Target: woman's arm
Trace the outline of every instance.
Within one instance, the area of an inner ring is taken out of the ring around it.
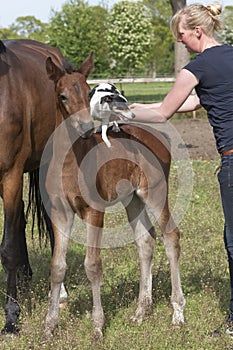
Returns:
[[[193,89],[198,83],[197,79],[192,73],[185,69],[182,69],[178,75],[175,83],[170,91],[166,96],[162,102],[150,104],[132,104],[130,107],[135,115],[135,121],[158,123],[162,122],[166,122],[174,113],[179,112],[186,112],[195,110],[201,107],[199,99],[196,95],[190,95]]]

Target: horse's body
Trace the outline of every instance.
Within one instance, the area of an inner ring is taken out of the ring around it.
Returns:
[[[46,181],[46,186],[51,202],[52,209],[51,214],[55,237],[55,245],[51,268],[51,295],[49,308],[46,319],[45,330],[46,337],[50,336],[58,323],[59,309],[59,295],[61,284],[64,279],[66,268],[66,254],[75,212],[87,225],[87,251],[85,261],[85,267],[87,276],[91,283],[93,295],[93,327],[94,333],[98,340],[102,339],[102,331],[104,323],[104,314],[101,303],[100,288],[102,280],[102,270],[100,252],[105,209],[119,201],[123,203],[127,213],[129,223],[134,232],[139,253],[141,273],[138,305],[134,318],[134,322],[141,323],[152,303],[152,272],[155,231],[146,210],[146,205],[154,215],[163,232],[164,242],[171,269],[172,294],[171,299],[174,309],[173,324],[183,323],[183,309],[185,303],[180,282],[178,262],[180,252],[179,239],[179,232],[171,217],[168,206],[168,179],[170,164],[170,158],[169,143],[161,133],[152,129],[130,124],[132,125],[122,125],[118,133],[109,131],[108,136],[112,146],[108,149],[99,134],[94,134],[88,139],[75,138],[66,126],[56,129],[53,139],[53,154]],[[61,145],[60,139],[64,140]]]
[[[25,235],[25,221],[22,197],[23,185],[23,173],[33,171],[39,167],[42,153],[46,144],[56,125],[56,115],[58,111],[54,90],[54,82],[49,80],[46,70],[46,61],[49,56],[56,63],[62,74],[70,67],[65,61],[60,51],[47,45],[31,40],[12,40],[7,41],[0,41],[0,194],[3,200],[4,212],[4,233],[0,251],[2,264],[7,274],[7,284],[5,314],[6,312],[6,322],[3,332],[17,332],[16,323],[20,310],[17,300],[16,273],[21,269],[27,274],[31,273],[28,257]]]

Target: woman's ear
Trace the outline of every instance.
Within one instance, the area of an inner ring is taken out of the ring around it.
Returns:
[[[196,27],[195,30],[195,35],[198,39],[199,38],[202,36],[202,29],[200,27]]]

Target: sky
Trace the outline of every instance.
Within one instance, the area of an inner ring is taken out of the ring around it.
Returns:
[[[0,0],[2,4],[0,12],[0,28],[6,28],[12,24],[16,19],[18,17],[30,15],[35,17],[43,22],[48,22],[51,15],[51,9],[56,11],[60,11],[63,4],[67,2],[66,0],[12,0]],[[108,8],[120,0],[88,0],[89,5],[107,4]],[[213,2],[212,0],[187,0],[187,4],[192,3],[199,2],[205,4]],[[224,6],[233,5],[233,0],[217,0]]]

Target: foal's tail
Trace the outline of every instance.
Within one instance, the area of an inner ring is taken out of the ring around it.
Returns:
[[[54,236],[51,221],[49,216],[46,210],[41,197],[39,183],[39,168],[29,173],[29,185],[28,200],[28,204],[26,212],[26,220],[28,221],[29,215],[31,211],[32,217],[32,227],[31,231],[33,236],[35,225],[36,222],[37,224],[39,234],[39,238],[40,246],[43,239],[45,238],[46,244],[49,237],[52,251],[54,246]]]

